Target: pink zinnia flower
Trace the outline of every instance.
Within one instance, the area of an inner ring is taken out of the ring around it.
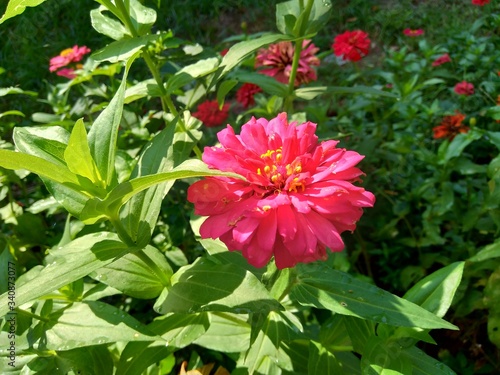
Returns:
[[[225,243],[230,251],[241,251],[249,263],[257,267],[265,266],[273,256],[279,269],[291,267],[300,262],[305,263],[327,258],[326,246],[333,251],[340,251],[345,247],[340,234],[345,231],[353,231],[363,212],[363,207],[372,207],[376,198],[373,194],[354,184],[363,173],[356,166],[363,158],[361,154],[336,147],[338,141],[331,140],[320,142],[315,134],[316,124],[308,122],[302,124],[288,123],[286,112],[271,120],[253,118],[241,128],[241,135],[235,135],[233,128],[229,125],[217,135],[222,147],[205,147],[203,160],[210,168],[241,174],[246,180],[224,177],[209,177],[192,184],[188,190],[188,200],[194,204],[196,215],[208,216],[200,229],[201,238],[218,238]]]
[[[206,101],[197,106],[197,112],[193,113],[193,116],[197,118],[203,122],[205,126],[210,127],[215,127],[223,124],[228,117],[229,105],[227,103],[223,105],[222,109],[219,109],[219,105],[216,99],[212,101]]]
[[[474,86],[473,84],[466,81],[462,81],[462,82],[456,84],[454,88],[454,92],[460,95],[464,95],[468,96],[474,94]]]
[[[55,73],[59,76],[66,77],[64,78],[72,79],[76,77],[76,75],[74,71],[74,69],[68,68],[64,68],[59,70]]]
[[[355,30],[353,31],[347,31],[342,34],[336,36],[332,45],[332,49],[333,49],[336,56],[342,56],[344,60],[357,61],[368,54],[369,49],[371,41],[368,37],[368,34],[360,30]]]
[[[420,29],[410,29],[408,28],[403,31],[404,35],[411,37],[414,37],[419,36],[424,34],[424,30]]]
[[[68,78],[71,73],[67,73],[70,71],[72,72],[75,70],[68,66],[68,65],[81,61],[84,55],[89,53],[92,51],[86,46],[79,47],[76,45],[71,48],[66,49],[60,52],[60,54],[50,59],[49,71],[53,72],[57,71],[57,75],[63,76]],[[64,71],[60,74],[59,69],[69,67],[66,69],[61,69]],[[76,76],[74,73],[72,79]],[[81,68],[81,65],[76,67]]]
[[[292,66],[293,57],[295,49],[292,43],[288,41],[284,41],[275,44],[271,44],[267,49],[261,49],[256,57],[256,67],[264,67],[267,69],[259,70],[260,73],[273,77],[281,83],[288,83]],[[309,40],[304,40],[302,46],[299,63],[295,80],[295,86],[313,81],[317,79],[316,73],[313,67],[320,65],[320,59],[314,55],[320,50]]]
[[[262,89],[257,85],[250,83],[244,83],[236,93],[236,100],[244,106],[244,108],[248,108],[250,106],[255,104],[254,95],[257,93],[262,92]]]
[[[491,1],[489,0],[472,0],[472,4],[474,5],[483,6],[489,3]]]
[[[432,64],[433,67],[435,67],[443,64],[449,62],[451,62],[451,59],[448,53],[447,53],[443,55],[438,57]]]

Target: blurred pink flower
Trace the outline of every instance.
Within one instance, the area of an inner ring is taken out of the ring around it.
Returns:
[[[371,41],[368,37],[368,34],[360,30],[356,30],[352,31],[347,31],[342,34],[336,36],[332,45],[332,49],[333,49],[336,56],[342,56],[343,60],[358,61],[363,57],[367,55],[368,53]]]
[[[474,5],[483,6],[491,2],[489,1],[491,0],[472,0],[472,4]]]
[[[408,28],[403,31],[404,35],[411,37],[414,37],[419,36],[424,34],[424,30],[420,29],[410,29]]]
[[[355,166],[364,158],[359,153],[336,147],[338,141],[331,140],[320,142],[315,134],[316,124],[309,122],[300,124],[288,122],[286,112],[270,120],[253,118],[241,127],[241,135],[236,135],[231,125],[217,134],[221,147],[206,147],[202,159],[210,168],[241,174],[246,180],[227,177],[209,177],[192,184],[188,190],[188,200],[194,204],[196,215],[208,216],[200,229],[201,238],[218,238],[225,243],[230,251],[241,251],[249,263],[257,267],[264,267],[273,256],[279,269],[327,258],[326,246],[333,251],[340,251],[345,247],[340,234],[345,231],[353,231],[363,212],[363,207],[372,207],[375,201],[374,195],[362,188],[354,185],[364,173]]]
[[[74,73],[74,69],[68,68],[64,68],[59,70],[55,73],[59,76],[66,77],[64,78],[72,79],[76,77],[76,74]]]
[[[432,64],[433,67],[435,67],[443,64],[449,62],[451,62],[451,59],[448,53],[447,53],[443,55],[438,57]]]
[[[60,52],[60,54],[50,59],[49,68],[49,72],[54,72],[71,64],[81,61],[84,55],[89,53],[92,51],[86,46],[79,47],[76,45],[71,48],[66,49]],[[58,75],[63,76],[68,78],[68,70],[75,71],[71,68],[69,68],[61,74],[57,73]],[[73,73],[73,78],[75,76]]]
[[[210,127],[215,127],[223,124],[227,118],[229,113],[229,104],[224,104],[221,110],[217,101],[218,100],[209,101],[208,100],[198,105],[197,111],[192,115],[197,118],[203,122],[205,126]]]
[[[248,108],[250,106],[255,104],[254,95],[257,93],[262,92],[262,89],[257,85],[250,83],[244,83],[236,93],[236,100],[244,106],[244,108]]]
[[[462,82],[456,84],[454,88],[454,92],[460,95],[464,95],[468,96],[474,94],[474,86],[473,84],[466,81],[462,81]]]
[[[293,44],[289,41],[285,41],[274,44],[272,44],[266,49],[261,49],[256,56],[256,67],[265,67],[266,69],[260,70],[259,73],[273,77],[280,82],[287,84],[290,76],[292,65],[293,57],[295,49]],[[304,40],[302,46],[299,63],[295,80],[295,86],[313,81],[317,79],[316,73],[313,67],[320,65],[320,59],[314,55],[320,50],[309,40]]]

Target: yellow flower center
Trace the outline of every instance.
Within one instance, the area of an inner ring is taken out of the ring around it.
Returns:
[[[302,171],[302,167],[299,159],[294,160],[292,163],[284,165],[282,162],[282,146],[276,150],[268,150],[259,157],[265,162],[265,167],[257,169],[257,174],[263,176],[267,177],[274,186],[276,191],[282,191],[286,186],[288,180],[288,186],[287,191],[292,192],[296,192],[299,187],[303,192],[305,189],[305,184],[301,181],[300,174]],[[291,175],[293,179],[288,179]]]
[[[73,48],[68,48],[66,49],[62,51],[61,50],[60,56],[64,56],[62,57],[69,55],[73,53]]]

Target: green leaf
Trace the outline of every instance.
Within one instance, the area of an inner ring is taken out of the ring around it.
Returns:
[[[309,346],[308,375],[314,375],[322,373],[327,374],[342,374],[342,369],[339,364],[333,353],[330,352],[319,343],[314,341],[310,341]]]
[[[444,364],[426,354],[421,350],[416,347],[412,347],[402,352],[402,355],[409,359],[411,362],[413,370],[412,371],[412,375],[456,375],[456,373],[449,368]]]
[[[216,312],[212,313],[207,313],[210,321],[208,329],[204,334],[194,340],[193,343],[209,349],[221,352],[230,353],[243,352],[249,349],[250,341],[250,334],[251,330],[245,315],[225,313],[221,312]]]
[[[480,131],[476,131],[473,129],[466,133],[462,133],[457,135],[449,144],[443,157],[439,159],[439,164],[444,164],[453,158],[461,155],[461,154],[466,147],[475,140],[482,138],[482,134]]]
[[[81,237],[56,250],[51,251],[47,259],[48,264],[41,271],[37,268],[32,271],[37,273],[35,278],[30,279],[31,270],[24,274],[28,281],[20,283],[16,286],[16,304],[19,306],[52,292],[66,285],[87,275],[96,270],[109,264],[130,252],[139,249],[133,248],[128,248],[124,243],[119,240],[117,234],[105,232],[99,232]],[[8,296],[4,293],[0,298],[0,316],[7,314],[7,300]]]
[[[173,352],[175,348],[172,348],[163,341],[161,342],[129,342],[121,353],[119,361],[116,367],[116,374],[125,375],[132,375],[143,374],[150,366],[159,362]]]
[[[151,26],[156,22],[157,15],[155,10],[151,8],[143,6],[140,1],[136,0],[129,0],[128,4],[130,5],[129,12],[133,23],[135,23],[135,27],[139,35],[143,35],[147,33],[151,30]]]
[[[111,38],[115,40],[123,39],[127,35],[129,35],[126,28],[119,22],[109,17],[105,16],[102,12],[108,9],[102,6],[101,6],[97,9],[91,10],[90,14],[92,27],[98,32]]]
[[[301,11],[301,7],[298,0],[291,0],[277,4],[276,9],[276,27],[284,34],[292,35],[296,37],[304,36],[316,33],[324,27],[328,21],[332,7],[330,0],[318,1],[314,1],[309,14],[308,15],[305,8]]]
[[[156,318],[153,322],[148,325],[149,330],[162,337],[168,344],[168,345],[178,349],[183,348],[191,344],[201,336],[205,334],[210,327],[211,323],[207,312],[198,314],[170,314]]]
[[[6,20],[22,13],[23,13],[26,7],[33,7],[37,6],[46,1],[47,0],[9,0],[11,1],[7,4],[7,8],[4,14],[0,19],[0,24]]]
[[[344,87],[326,86],[321,86],[319,87],[313,87],[299,88],[294,91],[295,96],[302,99],[309,100],[313,99],[320,95],[327,94],[368,94],[381,96],[393,98],[398,98],[398,96],[392,93],[376,89],[371,87],[365,86]]]
[[[375,324],[371,321],[350,316],[344,316],[342,320],[348,333],[352,343],[353,349],[356,352],[362,354],[365,352],[366,346],[371,336],[375,335]]]
[[[165,172],[154,175],[143,176],[120,184],[111,191],[106,199],[102,201],[98,199],[89,200],[80,218],[83,221],[87,223],[93,223],[102,218],[111,217],[115,216],[121,206],[136,194],[150,187],[166,181],[192,177],[213,176],[225,176],[239,178],[243,178],[233,173],[222,172],[210,169],[202,162],[198,160],[188,160],[183,163],[169,172]]]
[[[224,105],[225,98],[228,93],[238,84],[238,80],[227,80],[223,82],[222,82],[219,87],[217,91],[217,100],[220,107]]]
[[[90,276],[99,281],[107,285],[119,290],[125,294],[140,299],[151,299],[159,296],[165,286],[164,280],[169,280],[173,273],[164,255],[158,249],[148,245],[143,251],[148,258],[155,264],[154,268],[140,257],[137,256],[138,252],[127,254],[114,262],[93,272]],[[161,271],[162,275],[156,274]]]
[[[87,139],[87,134],[83,120],[84,119],[78,119],[74,126],[69,139],[67,148],[65,149],[64,156],[68,169],[72,172],[76,174],[87,178],[99,187],[104,188],[101,177],[91,154]]]
[[[73,349],[79,347],[89,346],[101,344],[114,343],[118,341],[156,341],[162,339],[150,332],[147,328],[127,313],[116,307],[99,301],[75,302],[69,307],[52,313],[49,317],[48,328],[44,333],[44,341],[38,344],[38,349],[59,350],[57,351]]]
[[[354,318],[345,316],[339,314],[335,314],[324,322],[321,326],[319,335],[319,339],[322,345],[332,350],[352,350],[353,345],[345,324],[346,319],[358,319]]]
[[[218,68],[219,62],[219,58],[211,58],[200,60],[193,64],[187,66],[178,71],[178,72],[169,78],[166,84],[167,93],[172,93],[178,89],[188,84],[192,83],[195,79],[206,75],[213,72]]]
[[[121,121],[123,108],[124,96],[127,75],[131,65],[137,56],[137,54],[127,61],[123,78],[119,88],[110,103],[101,113],[92,125],[88,135],[88,142],[91,155],[97,166],[100,175],[106,186],[110,186],[116,177],[115,172],[116,145],[118,134],[118,129]]]
[[[158,40],[161,36],[161,34],[155,34],[153,35],[147,35],[139,37],[123,39],[113,42],[101,49],[95,52],[91,55],[92,59],[98,62],[107,61],[113,63],[133,60],[133,57],[145,46],[149,43]]]
[[[174,179],[152,187],[135,195],[127,202],[123,206],[120,212],[120,219],[124,228],[132,239],[140,246],[144,246],[149,243],[159,215],[162,201],[174,183]],[[158,134],[145,146],[131,175],[131,179],[148,175],[154,175],[172,170],[174,166],[173,145],[173,141],[175,126],[175,121],[169,124],[165,129]]]
[[[435,272],[421,280],[405,293],[403,298],[420,306],[440,317],[444,316],[451,304],[457,289],[461,281],[465,262],[455,262]]]
[[[271,77],[262,74],[249,72],[236,72],[231,76],[240,81],[251,83],[258,85],[263,91],[271,95],[276,95],[280,97],[284,97],[288,95],[288,87],[284,84]]]
[[[3,96],[14,94],[23,94],[31,96],[36,96],[39,94],[38,93],[33,91],[29,91],[23,90],[17,87],[3,87],[5,88],[0,88],[0,97]],[[42,0],[44,1],[46,0]]]
[[[471,262],[478,262],[483,261],[489,259],[500,257],[500,240],[498,240],[493,243],[482,248],[477,254],[467,260]]]
[[[280,34],[268,34],[251,40],[240,42],[232,46],[227,53],[223,58],[221,65],[222,70],[221,77],[231,70],[248,56],[252,53],[261,48],[269,44],[275,43],[281,41],[291,40],[294,38]]]
[[[410,302],[400,298],[375,286],[356,279],[345,273],[331,269],[327,265],[320,263],[299,265],[298,282],[292,287],[290,297],[303,305],[327,309],[340,314],[353,316],[389,325],[428,328],[435,328],[458,329],[455,326],[441,319],[424,309]]]
[[[187,313],[207,311],[221,311],[237,313],[264,312],[281,309],[281,305],[271,297],[262,283],[249,271],[231,264],[221,264],[217,262],[217,258],[200,258],[191,265],[183,267],[176,273],[172,279],[173,286],[168,290],[168,294],[161,305],[156,307],[159,313],[163,314],[171,312],[178,313]]]
[[[68,143],[70,135],[68,131],[61,127],[57,126],[33,126],[31,127],[15,127],[13,133],[13,138],[17,149],[26,154],[40,157],[55,164],[65,167],[66,163],[64,159],[64,153]]]
[[[385,340],[376,336],[371,336],[365,346],[367,350],[363,355],[361,361],[361,368],[363,375],[398,375],[413,374],[411,361],[403,354],[405,349],[396,341]]]

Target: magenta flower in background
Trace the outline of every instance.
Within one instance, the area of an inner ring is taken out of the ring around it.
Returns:
[[[454,92],[460,95],[464,95],[468,96],[474,94],[474,86],[473,84],[466,81],[462,81],[462,82],[457,83],[454,88]]]
[[[444,54],[445,55],[440,56],[433,61],[432,66],[435,67],[443,64],[449,62],[451,62],[451,59],[448,53]]]
[[[472,4],[474,5],[483,6],[491,2],[489,1],[491,0],[472,0]]]
[[[49,68],[49,72],[57,72],[56,74],[70,79],[75,77],[74,70],[72,67],[68,67],[69,64],[77,68],[81,68],[81,65],[74,65],[74,63],[80,62],[83,58],[83,56],[91,52],[89,48],[85,46],[79,47],[76,45],[71,48],[66,49],[60,52],[60,54],[50,59]],[[65,68],[67,69],[60,69]]]
[[[196,215],[208,216],[200,229],[201,238],[218,238],[225,243],[230,251],[241,251],[249,263],[257,267],[264,267],[273,256],[279,269],[327,258],[327,248],[333,251],[340,251],[345,247],[340,234],[345,231],[353,231],[363,212],[363,207],[372,207],[375,201],[374,195],[362,188],[354,185],[363,173],[355,166],[364,158],[359,153],[336,147],[338,141],[331,140],[320,142],[315,134],[316,124],[308,122],[299,125],[288,122],[286,112],[270,120],[253,118],[242,127],[240,135],[236,135],[231,125],[217,134],[221,147],[206,147],[202,159],[209,167],[242,175],[246,180],[224,177],[209,177],[192,184],[188,190],[188,200],[194,204]]]
[[[256,56],[256,67],[265,67],[259,73],[273,77],[280,82],[287,84],[290,76],[292,65],[293,57],[295,49],[293,44],[289,41],[285,41],[274,44],[272,44],[266,49],[261,49]],[[320,59],[314,55],[320,50],[309,40],[304,40],[302,46],[303,48],[300,55],[299,64],[294,84],[296,86],[316,80],[317,76],[313,66],[320,66]]]
[[[343,60],[347,60],[355,62],[360,60],[360,59],[368,54],[371,41],[368,37],[368,34],[360,30],[355,30],[353,31],[347,31],[342,34],[336,36],[332,45],[332,50],[333,48],[335,56],[342,56]]]
[[[424,30],[420,29],[411,29],[407,28],[403,31],[404,35],[411,37],[416,37],[424,34]]]

